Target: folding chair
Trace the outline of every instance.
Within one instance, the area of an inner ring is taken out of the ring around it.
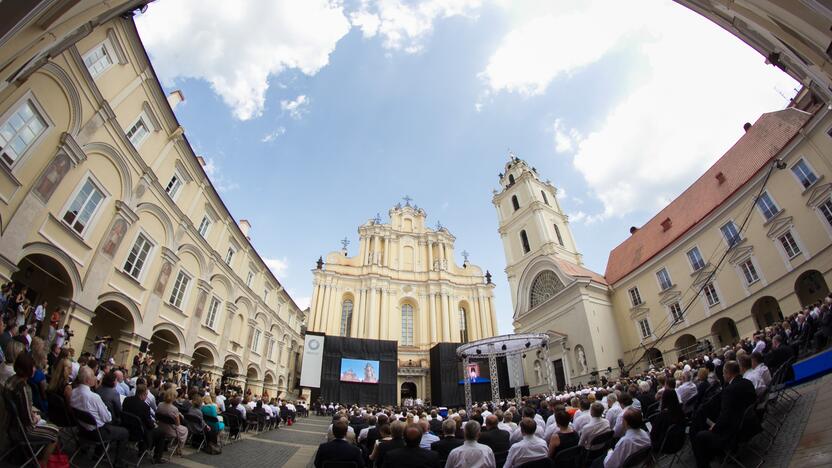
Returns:
[[[634,468],[644,466],[649,466],[653,460],[653,456],[652,451],[650,446],[647,446],[631,454],[625,459],[623,464],[623,468]]]
[[[553,468],[552,460],[548,457],[544,457],[539,459],[533,460],[519,465],[519,468]]]
[[[558,449],[554,458],[554,466],[561,468],[577,468],[581,457],[581,447],[577,445],[566,449]]]
[[[122,426],[128,430],[129,436],[128,440],[131,444],[135,444],[137,455],[136,467],[138,468],[146,455],[151,454],[152,458],[152,447],[148,446],[143,449],[145,450],[140,450],[140,446],[146,441],[146,429],[138,416],[122,410]]]
[[[207,440],[204,430],[197,431],[191,432],[188,437],[188,441],[192,446],[196,444],[195,439],[197,437],[201,437],[201,441],[199,443],[197,447],[197,452],[201,451],[205,445]],[[184,414],[185,419],[193,426],[202,428],[204,424],[203,420],[198,417],[198,416],[190,414]]]
[[[225,426],[225,430],[227,431],[227,440],[229,443],[240,439],[242,430],[242,427],[239,415],[231,412],[232,411],[227,411],[222,413],[223,418]]]
[[[212,426],[212,431],[214,427],[218,427],[220,422],[218,418],[205,414],[204,413],[203,418],[206,423]],[[223,431],[220,431],[217,436],[217,442],[221,448],[223,445],[223,434],[228,434],[224,427]],[[223,425],[227,427],[227,423]]]
[[[671,457],[670,463],[667,468],[671,468],[675,462],[681,458],[681,454],[687,440],[686,433],[688,425],[686,422],[678,424],[673,424],[668,428],[656,453],[656,461],[658,462],[670,455]]]
[[[47,392],[47,396],[48,412],[47,417],[49,422],[59,427],[61,434],[68,434],[73,443],[77,445],[77,437],[76,433],[77,425],[71,414],[63,396],[54,392]]]
[[[746,468],[746,465],[741,462],[738,457],[743,449],[747,449],[754,453],[759,459],[759,462],[753,467],[758,468],[764,464],[764,459],[763,455],[753,448],[750,443],[753,438],[760,433],[759,427],[754,427],[754,423],[760,424],[756,419],[755,405],[751,405],[745,411],[737,431],[732,435],[730,443],[726,446],[725,455],[720,466],[724,468],[729,460],[741,468]],[[753,429],[756,429],[752,434],[748,432]],[[740,435],[747,438],[741,440]]]
[[[19,415],[17,404],[10,399],[3,396],[2,399],[4,400],[7,414],[15,420],[16,429],[14,428],[8,432],[10,441],[12,445],[0,458],[0,462],[16,450],[25,448],[24,454],[26,458],[24,463],[19,467],[23,468],[31,463],[35,466],[38,466],[38,456],[51,441],[35,437],[31,437],[25,429]]]
[[[610,447],[613,437],[613,431],[609,430],[596,436],[591,440],[589,449],[584,452],[584,456],[581,465],[584,466],[588,465],[597,458],[604,455]]]
[[[113,468],[114,466],[109,454],[110,445],[110,441],[105,441],[96,422],[94,417],[88,412],[74,408],[72,408],[72,414],[78,423],[82,423],[96,428],[91,431],[87,430],[83,427],[79,427],[79,444],[69,461],[70,465],[84,446],[91,447],[101,448],[102,452],[92,467],[96,468],[105,457],[108,464]]]
[[[157,422],[168,425],[174,428],[178,426],[174,418],[166,414],[161,414],[157,413],[155,417],[156,417]],[[177,450],[177,449],[181,452],[182,445],[178,437],[173,437],[173,444],[169,444],[170,452],[170,459]]]

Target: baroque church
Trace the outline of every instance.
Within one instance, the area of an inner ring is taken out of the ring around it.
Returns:
[[[493,296],[494,285],[489,274],[467,260],[467,253],[463,252],[464,262],[458,266],[454,261],[454,236],[438,222],[435,229],[426,226],[426,212],[405,196],[404,202],[389,210],[390,223],[383,223],[379,215],[358,227],[359,242],[357,255],[349,257],[348,240],[344,239],[342,250],[328,253],[313,271],[313,292],[308,330],[328,335],[398,341],[399,366],[397,380],[403,398],[430,399],[430,349],[438,343],[462,343],[496,335],[497,330]]]
[[[542,181],[536,169],[512,154],[500,177],[501,189],[495,190],[492,201],[496,209],[507,264],[506,271],[512,296],[514,333],[547,333],[550,337],[549,359],[552,364],[553,387],[562,388],[569,383],[588,382],[606,373],[609,368],[618,368],[621,347],[607,283],[603,276],[585,267],[570,229],[567,216],[561,210],[557,196],[557,189],[548,181]],[[536,355],[524,358],[523,375],[531,393],[548,391],[546,359],[540,350]]]

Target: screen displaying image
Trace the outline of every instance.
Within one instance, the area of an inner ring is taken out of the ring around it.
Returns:
[[[344,382],[367,383],[378,384],[379,374],[379,361],[371,360],[341,358],[340,381]]]
[[[472,384],[479,383],[486,383],[490,382],[490,379],[481,376],[480,371],[480,367],[478,363],[469,363],[464,371]],[[459,383],[464,383],[464,378]]]

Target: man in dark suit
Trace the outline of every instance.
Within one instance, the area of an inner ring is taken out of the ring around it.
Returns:
[[[405,426],[403,422],[396,420],[394,416],[393,422],[389,425],[391,440],[385,441],[381,441],[378,446],[378,450],[374,461],[376,467],[384,467],[387,454],[394,450],[405,447],[405,443],[403,438]]]
[[[147,447],[153,447],[153,459],[154,463],[161,463],[162,456],[167,447],[164,431],[156,425],[150,407],[146,402],[148,391],[146,384],[137,384],[134,396],[130,396],[125,398],[122,404],[122,413],[128,413],[138,417],[145,429],[145,441],[140,445],[140,449]]]
[[[382,426],[388,424],[388,417],[384,414],[380,414],[377,418],[376,426],[369,429],[366,438],[364,439],[364,443],[367,449],[367,454],[371,453],[375,445],[376,441],[380,438],[379,429]]]
[[[455,437],[455,435],[457,428],[456,423],[453,418],[449,418],[442,422],[442,436],[440,440],[431,444],[431,450],[437,453],[440,460],[446,460],[451,450],[452,450],[460,446],[465,442],[463,440]]]
[[[756,402],[756,393],[754,385],[748,380],[742,377],[740,373],[740,367],[736,361],[727,361],[724,365],[723,372],[726,384],[721,393],[720,411],[717,420],[709,429],[698,432],[692,440],[693,450],[698,468],[705,468],[710,466],[710,461],[714,453],[724,449],[731,440],[738,432],[742,423],[747,408]]]
[[[772,373],[776,372],[782,365],[794,357],[794,350],[789,346],[783,344],[782,338],[778,335],[775,335],[772,340],[772,350],[767,353],[764,357],[764,362]],[[786,371],[788,380],[793,377],[793,371],[789,369]]]
[[[115,388],[116,381],[116,377],[113,372],[109,372],[103,375],[101,386],[96,391],[111,413],[113,423],[118,425],[120,422],[122,407],[121,399]]]
[[[498,428],[498,418],[494,415],[489,415],[486,419],[486,424],[479,435],[478,442],[491,448],[495,456],[497,467],[500,468],[505,461],[509,449],[511,445],[509,439],[511,434]]]
[[[442,431],[442,421],[438,419],[438,414],[436,410],[432,410],[430,414],[430,418],[429,425],[431,432],[437,435],[441,435]]]
[[[423,449],[419,446],[422,436],[422,432],[419,426],[415,425],[411,425],[405,429],[405,447],[396,449],[389,452],[385,458],[383,468],[420,468],[425,467],[440,468],[438,453],[429,450]]]
[[[345,440],[348,428],[348,425],[346,421],[339,420],[333,423],[332,430],[334,440],[320,444],[316,453],[314,464],[315,468],[321,468],[325,462],[332,461],[347,461],[356,463],[356,467],[364,467],[365,465],[361,450]]]

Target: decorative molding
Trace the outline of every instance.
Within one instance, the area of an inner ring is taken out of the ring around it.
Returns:
[[[114,51],[120,65],[124,65],[127,64],[127,59],[126,54],[121,44],[121,43],[117,37],[113,28],[107,28],[107,36]]]
[[[770,239],[776,238],[782,235],[787,231],[793,226],[793,217],[791,216],[780,218],[771,223],[768,230],[767,235]]]
[[[823,185],[816,184],[810,191],[806,203],[806,207],[812,207],[816,208],[823,203],[829,199],[830,195],[832,195],[832,183],[821,184]]]
[[[161,130],[161,125],[159,120],[156,114],[147,101],[142,102],[142,109],[144,113],[148,118],[153,129],[153,130],[157,132]]]

